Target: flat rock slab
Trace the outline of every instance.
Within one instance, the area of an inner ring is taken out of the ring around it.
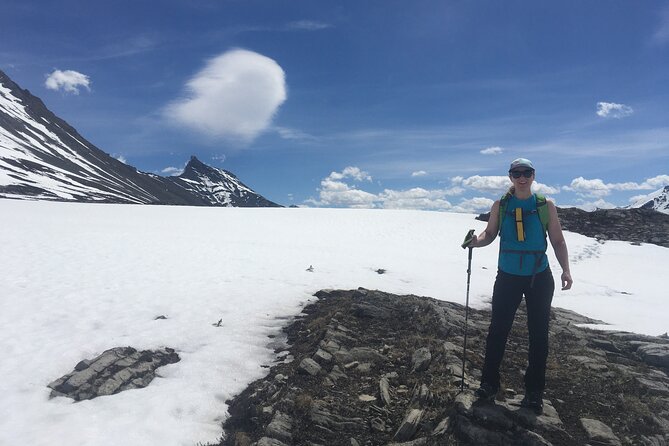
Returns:
[[[651,365],[662,367],[669,368],[669,345],[665,344],[647,344],[639,347],[637,352],[645,362]]]
[[[621,446],[621,443],[619,439],[614,433],[610,427],[603,423],[595,419],[581,418],[580,421],[588,436],[591,442],[597,442],[595,444],[615,446]]]
[[[180,358],[174,349],[168,348],[139,351],[131,347],[118,347],[107,350],[95,358],[81,361],[76,365],[74,371],[54,381],[47,386],[52,389],[50,397],[64,396],[69,397],[77,401],[92,399],[99,396],[110,395],[126,390],[147,387],[156,375],[156,369],[162,366],[178,362]]]

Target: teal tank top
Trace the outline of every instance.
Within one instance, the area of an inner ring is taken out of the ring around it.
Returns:
[[[548,266],[548,259],[546,255],[547,243],[546,237],[537,211],[535,194],[527,199],[521,200],[513,196],[509,198],[504,216],[500,216],[501,231],[500,236],[500,247],[498,267],[501,271],[514,275],[531,276],[545,270]],[[519,241],[515,218],[516,208],[521,208],[523,212],[523,224],[525,235],[525,241]]]

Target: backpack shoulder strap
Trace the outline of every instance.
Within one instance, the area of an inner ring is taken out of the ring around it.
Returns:
[[[502,224],[505,216],[508,203],[509,200],[511,196],[511,194],[507,192],[500,199],[499,213],[498,224],[498,235],[501,234]]]
[[[547,233],[547,229],[550,218],[547,203],[546,197],[540,194],[535,194],[536,206],[538,215],[540,220],[545,234]]]

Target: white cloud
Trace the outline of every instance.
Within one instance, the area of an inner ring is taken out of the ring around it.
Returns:
[[[331,206],[361,208],[412,209],[435,210],[448,210],[453,206],[445,197],[462,193],[463,189],[459,186],[443,189],[427,190],[419,187],[406,190],[396,190],[386,189],[377,195],[357,188],[353,185],[347,184],[345,180],[360,182],[366,181],[371,182],[372,178],[368,173],[354,166],[348,166],[341,172],[331,172],[329,176],[323,179],[320,184],[318,200],[314,199],[306,200],[306,203],[318,206]]]
[[[119,161],[125,164],[127,164],[127,160],[123,155],[119,155],[115,158]]]
[[[661,12],[660,23],[656,31],[653,36],[653,42],[660,44],[665,44],[669,43],[669,7],[665,7]]]
[[[543,195],[557,194],[560,193],[561,189],[557,187],[553,187],[539,182],[534,182],[532,186],[532,191]]]
[[[642,184],[644,186],[644,189],[652,189],[661,188],[669,184],[669,175],[658,175],[658,176],[651,178],[645,180]]]
[[[608,195],[613,191],[625,191],[648,190],[658,189],[669,183],[669,175],[660,175],[645,180],[641,183],[632,182],[618,183],[605,183],[600,179],[587,179],[580,177],[573,179],[570,185],[562,187],[565,190],[574,192],[581,196],[588,197],[603,197]]]
[[[466,178],[460,177],[452,177],[451,182],[456,185],[459,185],[465,188],[476,190],[476,191],[500,196],[506,192],[512,184],[508,176],[482,176],[477,175]],[[551,186],[535,181],[532,186],[532,190],[536,193],[547,195],[560,193],[560,188]]]
[[[315,141],[317,138],[311,135],[300,130],[277,126],[274,128],[279,135],[282,139],[300,141]]]
[[[386,209],[404,209],[427,210],[447,210],[453,207],[451,203],[446,200],[444,191],[438,190],[428,190],[421,188],[413,188],[408,190],[400,191],[385,189],[378,197],[382,204],[381,206]]]
[[[222,54],[208,61],[205,67],[186,83],[186,97],[170,104],[165,111],[168,117],[179,123],[211,136],[237,139],[247,142],[251,141],[268,128],[275,113],[287,97],[284,71],[274,60],[251,51],[236,49]]]
[[[611,189],[610,185],[605,184],[601,179],[595,179],[589,180],[582,177],[579,177],[572,180],[570,186],[564,186],[565,190],[576,192],[578,194],[583,196],[602,197],[610,194]]]
[[[338,206],[356,208],[371,208],[375,207],[375,202],[378,201],[376,195],[351,187],[345,183],[327,178],[321,181],[321,187],[319,191],[319,195],[320,201],[312,203],[322,206]]]
[[[489,147],[480,151],[481,154],[488,155],[497,155],[503,153],[504,149],[500,147],[496,146],[492,146],[494,147]]]
[[[463,178],[460,184],[466,188],[473,189],[482,192],[500,194],[505,192],[512,184],[508,177],[509,176],[482,176],[477,175],[466,178]]]
[[[177,176],[181,174],[184,170],[183,168],[171,167],[166,167],[168,168],[164,168],[161,172],[162,173],[169,176]]]
[[[351,178],[357,181],[372,181],[372,178],[367,172],[363,171],[357,167],[352,166],[348,166],[341,172],[332,172],[328,178],[334,180],[340,180],[346,178]]]
[[[89,76],[72,70],[68,70],[62,71],[57,69],[48,75],[45,81],[45,88],[53,90],[62,90],[68,93],[79,94],[79,89],[84,88],[90,91],[90,86],[91,82]]]
[[[412,172],[411,176],[414,177],[418,177],[427,176],[428,174],[426,171],[422,170],[418,171]]]
[[[476,198],[462,200],[459,204],[452,208],[452,211],[456,212],[465,213],[479,213],[491,211],[490,210],[494,202],[495,201],[488,198],[480,197],[474,197]]]
[[[316,31],[326,29],[332,27],[332,25],[325,23],[317,21],[309,20],[301,20],[293,22],[287,24],[285,28],[288,30]]]
[[[618,119],[629,116],[633,113],[633,109],[627,105],[614,103],[602,102],[597,102],[597,115],[601,117],[608,118],[616,118]]]

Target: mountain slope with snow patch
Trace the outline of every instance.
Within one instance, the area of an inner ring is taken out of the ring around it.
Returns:
[[[227,180],[217,183],[211,179],[199,184],[195,178],[188,184],[155,175],[144,173],[110,156],[85,139],[70,125],[47,109],[43,102],[28,91],[21,88],[0,70],[0,197],[20,199],[39,199],[61,201],[99,202],[118,203],[235,206],[277,206],[247,187],[238,185],[239,181]],[[205,190],[216,191],[206,195]]]

